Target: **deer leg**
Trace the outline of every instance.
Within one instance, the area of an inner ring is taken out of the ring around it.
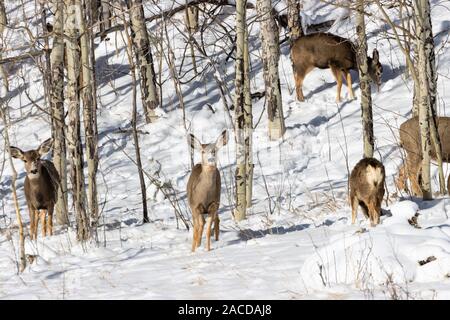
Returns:
[[[357,211],[359,203],[357,197],[355,195],[351,194],[350,199],[352,211],[352,224],[355,224],[356,221]]]
[[[346,79],[349,95],[352,100],[356,98],[355,97],[352,86],[352,80],[351,75],[349,70],[345,70],[344,74],[345,72]]]
[[[210,222],[209,220],[208,223],[207,227],[211,228],[212,223],[214,222],[214,229],[215,239],[217,242],[219,235],[219,225],[220,219],[219,221],[218,215],[219,203],[215,202],[214,202],[209,205],[208,210]],[[211,235],[211,231],[210,229],[208,233],[208,228],[207,231],[207,238],[209,242],[210,240]]]
[[[203,231],[205,223],[205,219],[203,213],[201,216],[200,214],[199,221],[198,233],[197,240],[197,247],[200,247],[202,238]]]
[[[378,213],[375,205],[375,201],[372,199],[369,200],[368,209],[371,225],[373,227],[375,227],[379,222],[379,211]]]
[[[48,210],[47,230],[47,232],[51,237],[53,234],[53,215],[54,207],[50,206]]]
[[[35,222],[34,215],[34,210],[29,204],[28,206],[29,212],[30,224],[29,229],[30,239],[33,240],[34,238],[34,226]]]
[[[219,239],[219,227],[220,221],[218,213],[216,213],[215,218],[214,226],[215,240],[218,241]],[[450,179],[450,176],[449,177]]]
[[[206,239],[207,243],[206,248],[207,246],[207,251],[210,251],[211,237],[211,229],[212,223],[214,219],[214,213],[209,213],[208,215],[206,229]]]
[[[406,177],[406,165],[404,162],[399,169],[398,177],[395,182],[398,189],[401,190],[407,190]]]
[[[407,169],[413,195],[418,196],[422,196],[422,191],[420,187],[418,176],[419,178],[419,174],[420,160],[418,157],[409,155],[407,157]]]
[[[34,236],[34,239],[37,240],[38,229],[39,221],[39,210],[35,209],[37,210],[34,210],[34,228],[33,232]]]
[[[335,79],[337,83],[337,92],[336,101],[337,103],[341,102],[341,96],[342,78],[339,69],[333,66],[330,66],[330,68]]]
[[[197,235],[198,223],[197,219],[198,220],[194,215],[193,220],[193,234],[192,247],[191,251],[194,252],[195,252],[197,240]]]
[[[296,89],[297,100],[302,102],[303,100],[304,102],[304,97],[302,89],[302,86],[305,75],[304,73],[296,70],[294,70],[294,74]]]
[[[40,211],[40,220],[42,232],[42,236],[45,237],[46,235],[46,211],[47,210],[43,209],[41,210]]]

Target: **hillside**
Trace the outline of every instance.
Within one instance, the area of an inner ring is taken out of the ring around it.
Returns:
[[[254,178],[253,205],[245,221],[237,223],[232,218],[235,159],[235,148],[230,117],[222,102],[215,78],[218,74],[225,83],[231,99],[234,91],[234,60],[226,57],[232,45],[226,36],[220,37],[213,27],[205,31],[203,39],[209,58],[198,56],[197,67],[201,71],[195,79],[190,56],[185,56],[186,41],[173,25],[183,26],[183,13],[171,18],[168,31],[177,66],[183,70],[185,83],[181,87],[186,108],[186,127],[205,143],[214,141],[224,128],[229,129],[230,141],[219,153],[219,167],[222,177],[220,241],[213,243],[209,253],[203,247],[191,254],[192,230],[187,231],[182,222],[176,219],[172,204],[156,186],[147,180],[150,224],[143,224],[140,188],[136,166],[128,157],[135,158],[131,128],[131,80],[124,42],[119,32],[111,34],[108,42],[96,41],[97,93],[99,97],[98,123],[99,129],[99,201],[102,213],[97,242],[77,243],[74,227],[64,230],[57,226],[54,236],[26,242],[26,253],[38,257],[21,275],[17,273],[18,232],[11,190],[11,172],[3,136],[0,141],[1,166],[0,177],[0,299],[348,299],[450,299],[450,201],[448,195],[426,202],[395,189],[394,179],[402,162],[402,152],[398,145],[398,127],[411,116],[412,82],[404,79],[405,60],[395,41],[388,37],[390,27],[375,18],[369,19],[367,27],[369,52],[377,47],[384,68],[380,92],[372,92],[376,155],[385,165],[387,190],[380,224],[373,229],[359,210],[357,225],[351,225],[351,209],[347,200],[348,173],[363,155],[360,99],[349,101],[346,86],[342,89],[344,102],[335,103],[336,83],[330,71],[315,69],[304,81],[305,102],[296,102],[294,80],[287,41],[281,45],[280,73],[284,113],[287,130],[282,141],[270,142],[267,136],[267,116],[264,110],[264,99],[253,99],[254,131],[253,136]],[[162,117],[157,123],[145,124],[141,104],[138,98],[140,143],[144,170],[164,184],[172,200],[176,198],[183,215],[190,220],[191,215],[186,198],[186,186],[190,171],[189,153],[182,113],[167,63],[163,60],[161,72],[164,105],[157,111]],[[25,150],[35,148],[51,135],[50,120],[45,110],[46,100],[43,91],[42,75],[32,60],[8,66],[15,75],[10,77],[11,92],[6,95],[11,121],[9,132],[11,143]],[[432,0],[432,17],[438,67],[438,114],[449,116],[450,82],[449,1]],[[304,25],[336,20],[328,32],[355,40],[354,17],[345,10],[314,0],[304,1],[302,16]],[[249,27],[249,43],[252,71],[251,92],[264,92],[258,22]],[[24,1],[24,8],[15,1],[5,1],[9,19],[20,24],[24,17],[37,29],[34,1]],[[13,160],[18,173],[18,197],[25,223],[29,221],[23,189],[25,175],[22,161]],[[234,26],[233,7],[223,7],[217,19],[226,25]],[[19,47],[27,43],[21,31],[10,35],[10,47]],[[432,165],[433,191],[438,189],[437,166]],[[145,11],[148,17],[161,9],[146,3]],[[418,229],[406,221],[418,211]],[[157,19],[148,25],[151,32],[158,33],[159,23]],[[257,12],[248,9],[249,21],[253,21]],[[422,265],[418,263],[431,256],[437,259]],[[358,81],[354,81],[355,95],[360,96]],[[449,171],[446,163],[443,169],[447,177]],[[9,55],[21,54],[19,49]],[[394,10],[387,12],[394,18]],[[3,121],[0,128],[5,133]]]

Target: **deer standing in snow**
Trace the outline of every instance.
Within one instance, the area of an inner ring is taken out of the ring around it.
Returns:
[[[220,173],[216,165],[217,153],[220,148],[227,144],[228,138],[226,129],[224,130],[214,143],[208,144],[201,144],[199,140],[192,134],[189,135],[189,143],[192,149],[198,149],[201,153],[202,159],[201,163],[196,164],[193,168],[187,184],[187,192],[188,202],[192,212],[193,222],[193,232],[192,251],[194,252],[200,245],[205,222],[205,216],[207,216],[206,231],[207,250],[210,250],[211,227],[214,220],[214,232],[216,242],[219,238],[219,222],[218,211],[220,203],[221,185],[221,180]]]
[[[350,69],[357,70],[356,47],[350,40],[328,33],[315,33],[298,38],[294,43],[291,49],[297,97],[298,101],[304,101],[304,97],[302,89],[303,82],[306,75],[315,68],[326,69],[330,68],[337,83],[337,94],[336,101],[340,103],[341,99],[342,76],[346,78],[350,98],[354,99]],[[372,58],[368,56],[369,76],[379,87],[381,83],[382,66],[379,60],[379,52],[374,48]]]
[[[420,186],[421,178],[421,169],[422,153],[420,131],[419,121],[417,116],[415,116],[402,123],[399,130],[400,136],[400,144],[406,153],[406,161],[400,168],[398,177],[396,180],[397,187],[401,190],[406,190],[407,188],[406,179],[409,178],[411,185],[413,195],[422,197],[422,190]],[[442,151],[442,162],[450,162],[450,117],[435,117],[438,134],[440,139]],[[435,160],[437,157],[434,144],[432,142],[431,147],[431,158]],[[447,189],[450,195],[450,176],[448,176],[447,185]]]
[[[384,187],[385,175],[385,170],[383,164],[375,158],[364,158],[358,162],[351,172],[350,181],[350,201],[352,209],[352,224],[355,223],[358,207],[360,205],[366,218],[370,218],[371,226],[374,226],[380,222],[381,204],[385,191]]]
[[[53,143],[53,139],[48,139],[41,144],[38,149],[25,151],[13,146],[10,147],[10,153],[12,157],[22,160],[25,166],[26,176],[24,185],[25,195],[30,216],[30,239],[37,239],[38,227],[39,220],[41,221],[42,227],[42,235],[46,237],[47,231],[49,235],[53,235],[53,216],[54,206],[57,200],[57,196],[59,183],[59,175],[55,167],[51,161],[41,159],[41,157],[49,152]],[[48,212],[48,220],[45,219]]]

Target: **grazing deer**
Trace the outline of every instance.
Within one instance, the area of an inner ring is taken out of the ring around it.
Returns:
[[[205,222],[205,215],[208,216],[207,221],[206,232],[207,250],[210,250],[211,227],[214,220],[214,228],[215,240],[219,241],[219,222],[218,211],[220,203],[221,185],[221,180],[220,173],[216,165],[217,152],[222,147],[227,144],[228,138],[226,129],[224,130],[214,143],[208,144],[202,144],[191,133],[189,136],[189,143],[192,149],[196,149],[200,151],[202,156],[202,162],[195,165],[189,178],[187,186],[187,192],[188,202],[192,212],[193,220],[193,232],[192,253],[200,246]]]
[[[10,146],[10,153],[13,158],[21,159],[25,163],[26,176],[24,185],[25,195],[30,216],[30,239],[37,239],[38,225],[40,218],[42,226],[42,235],[46,237],[47,231],[51,236],[53,233],[53,216],[54,206],[57,200],[57,196],[59,181],[59,176],[55,167],[51,161],[42,160],[41,157],[49,152],[53,143],[53,139],[48,139],[41,144],[38,149],[26,151],[25,152],[16,147]],[[48,213],[48,219],[46,222],[46,210]]]
[[[406,161],[404,162],[399,170],[399,175],[396,181],[397,186],[399,190],[407,190],[406,178],[409,178],[411,185],[413,195],[421,197],[422,195],[422,191],[420,187],[421,175],[421,167],[422,155],[419,120],[417,116],[402,123],[400,127],[400,146],[406,151]],[[436,117],[437,130],[439,135],[442,149],[442,158],[443,162],[450,162],[450,117]],[[433,144],[431,144],[431,158],[436,160],[436,152]],[[447,190],[450,190],[450,175],[447,182]]]
[[[342,75],[346,78],[348,88],[351,99],[354,99],[354,93],[352,87],[352,81],[350,71],[352,69],[357,69],[356,47],[350,40],[328,33],[317,33],[301,37],[295,41],[291,49],[296,87],[297,99],[304,102],[304,97],[302,89],[303,82],[306,75],[315,68],[326,69],[330,68],[337,83],[337,94],[336,101],[340,103],[341,99]],[[379,60],[379,52],[374,48],[372,58],[368,56],[369,76],[376,83],[379,89],[381,82],[382,66]]]
[[[374,226],[379,223],[381,211],[381,204],[385,191],[384,187],[385,177],[385,170],[383,164],[375,158],[364,158],[358,162],[351,172],[350,181],[350,202],[352,209],[352,224],[355,223],[357,213],[358,205],[361,207],[366,218],[370,218],[371,226]]]

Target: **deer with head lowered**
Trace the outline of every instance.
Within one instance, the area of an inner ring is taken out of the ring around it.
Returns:
[[[54,140],[50,138],[42,143],[36,150],[23,151],[16,147],[10,146],[10,152],[11,156],[24,162],[26,172],[26,176],[24,186],[26,200],[30,216],[30,239],[37,239],[38,227],[39,220],[41,221],[42,227],[42,235],[44,236],[53,234],[53,216],[54,206],[57,200],[57,196],[59,183],[59,175],[55,167],[51,161],[41,159],[41,157],[49,152]],[[48,212],[48,220],[45,219]]]
[[[220,173],[216,165],[217,153],[220,148],[227,144],[228,138],[226,129],[224,130],[214,143],[207,144],[203,144],[192,134],[189,135],[188,142],[192,149],[200,150],[202,158],[201,163],[196,164],[193,168],[187,184],[187,192],[188,202],[192,212],[193,222],[193,230],[192,253],[200,246],[205,222],[205,216],[207,217],[206,226],[206,232],[207,250],[210,251],[210,241],[212,224],[214,221],[214,228],[215,240],[219,241],[219,222],[218,211],[220,203],[221,187],[221,180]]]
[[[416,116],[407,120],[400,125],[399,133],[400,135],[400,145],[406,153],[406,158],[399,170],[399,174],[395,182],[399,190],[408,190],[407,183],[407,179],[410,180],[412,195],[422,197],[423,195],[421,184],[422,177],[421,170],[422,152],[419,119],[419,118]],[[450,163],[450,117],[438,116],[434,118],[441,145],[442,162]],[[432,142],[431,147],[431,159],[437,160],[436,148]],[[450,174],[447,180],[447,190],[450,195]]]
[[[371,226],[374,226],[379,223],[381,212],[381,204],[385,191],[384,187],[385,177],[385,168],[381,162],[374,158],[364,158],[356,164],[351,173],[349,184],[350,188],[350,196],[349,198],[352,210],[352,224],[354,224],[356,220],[357,210],[359,206],[361,207],[365,216],[370,219]]]
[[[328,33],[316,33],[301,37],[294,42],[291,50],[297,97],[298,101],[304,101],[304,97],[302,87],[305,76],[316,67],[322,69],[330,69],[337,82],[337,92],[336,101],[340,103],[341,99],[342,76],[346,78],[349,94],[351,99],[355,98],[352,86],[352,80],[350,72],[351,69],[357,69],[356,47],[350,40]],[[377,84],[378,90],[381,83],[382,66],[379,60],[379,52],[374,48],[372,57],[368,57],[369,77]]]

